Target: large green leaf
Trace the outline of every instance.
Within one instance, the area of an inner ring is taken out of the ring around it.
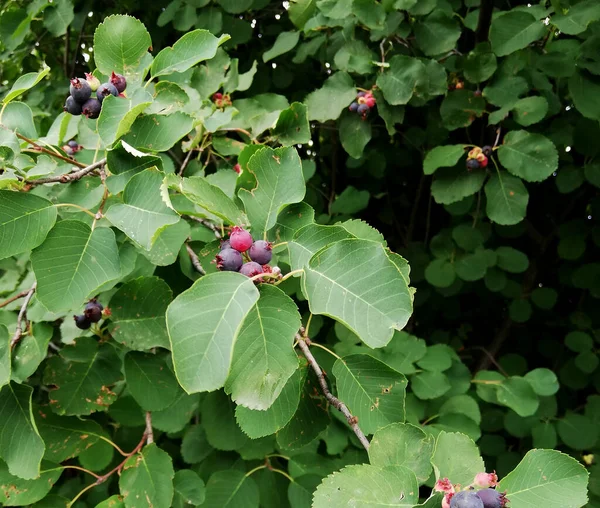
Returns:
[[[111,174],[106,181],[109,191],[113,194],[117,194],[123,191],[130,178],[148,168],[155,167],[162,170],[162,159],[157,156],[144,153],[137,150],[125,142],[119,140],[112,149],[107,151],[107,166]]]
[[[10,344],[11,340],[6,326],[0,324],[0,388],[10,382],[11,376],[11,348]]]
[[[114,232],[109,228],[97,228],[93,230],[85,223],[74,220],[65,220],[56,224],[44,242],[31,254],[32,266],[38,282],[36,293],[38,299],[47,309],[54,312],[67,311],[82,305],[85,299],[106,282],[118,278],[120,273],[120,262]]]
[[[530,450],[514,470],[501,480],[498,489],[507,493],[511,508],[536,508],[542,506],[549,508],[579,508],[587,504],[587,487],[588,473],[583,465],[571,457],[555,450]]]
[[[290,264],[293,271],[304,267],[315,253],[324,247],[338,241],[353,237],[344,227],[336,225],[332,226],[328,226],[316,224],[309,224],[297,230],[292,239],[290,239],[288,245]]]
[[[50,71],[50,67],[47,67],[39,72],[31,72],[23,75],[16,79],[9,91],[2,101],[5,104],[11,101],[40,82]]]
[[[21,383],[34,374],[38,367],[47,355],[48,344],[52,337],[54,329],[49,324],[37,322],[33,324],[31,329],[32,333],[23,337],[15,347],[12,360],[12,369],[11,376],[14,381]]]
[[[191,131],[193,126],[193,121],[192,117],[184,113],[178,111],[167,115],[161,115],[155,114],[143,115],[137,118],[131,127],[129,133],[125,138],[128,143],[137,148],[155,152],[162,152],[172,148],[174,144]]]
[[[56,37],[64,35],[68,27],[72,22],[74,18],[74,8],[73,3],[69,0],[55,0],[49,7],[45,9],[43,14],[44,20],[44,25],[52,35]]]
[[[575,72],[568,81],[569,91],[570,95],[578,111],[584,116],[593,120],[600,120],[600,83],[598,79],[593,77],[586,73],[580,72]]]
[[[521,130],[522,131],[511,131],[505,136],[503,144],[498,148],[498,155],[501,163],[514,175],[531,182],[537,182],[547,179],[558,167],[558,154],[555,146],[549,139],[542,135]]]
[[[207,394],[202,405],[202,425],[205,430],[208,443],[216,449],[225,451],[238,450],[249,442],[248,437],[244,434],[236,423],[235,416],[235,404],[221,389]]]
[[[126,508],[150,507],[157,508],[170,508],[174,492],[173,485],[174,472],[171,458],[168,453],[158,447],[153,443],[144,447],[141,452],[132,456],[126,461],[119,479],[119,488]]]
[[[485,471],[485,466],[478,449],[474,442],[466,435],[459,433],[449,433],[442,431],[438,436],[436,440],[435,447],[431,462],[434,468],[436,479],[445,478],[449,478],[453,484],[469,485],[477,473]]]
[[[465,145],[446,145],[436,147],[427,153],[423,162],[423,172],[427,175],[433,174],[439,167],[454,167],[460,159],[465,154]]]
[[[422,61],[416,58],[402,55],[395,55],[389,62],[389,69],[385,70],[377,79],[377,85],[381,90],[387,102],[392,105],[403,105],[408,103],[414,93],[416,85],[423,77],[426,74],[424,65]]]
[[[265,410],[271,406],[281,393],[287,381],[298,367],[298,361],[292,345],[301,323],[296,304],[284,292],[273,286],[262,284],[259,288],[260,297],[258,301],[246,316],[233,351],[231,370],[225,384],[225,390],[238,405],[257,410]]]
[[[498,402],[509,407],[522,417],[532,416],[537,410],[539,406],[539,400],[530,383],[520,376],[513,376],[508,378],[498,385],[498,390],[497,394]]]
[[[292,50],[298,43],[300,32],[294,31],[288,32],[284,31],[284,32],[279,33],[272,47],[263,53],[263,62],[267,62],[275,58]]]
[[[283,110],[280,114],[273,132],[283,146],[290,146],[296,144],[306,144],[311,138],[310,128],[308,121],[307,108],[304,104],[297,102],[293,102],[288,109]]]
[[[301,161],[295,148],[290,147],[273,149],[266,146],[255,153],[248,162],[248,170],[256,177],[256,185],[252,190],[240,189],[239,196],[244,205],[255,237],[260,237],[275,225],[278,213],[282,210],[285,205],[301,202],[304,197],[306,190]]]
[[[569,8],[555,13],[551,18],[551,22],[562,32],[569,35],[577,35],[585,31],[589,24],[600,19],[600,4],[594,0],[586,0],[569,6]]]
[[[417,43],[421,50],[428,56],[435,56],[453,50],[461,34],[460,27],[453,17],[442,10],[439,9],[434,11],[420,22],[416,24],[414,29]]]
[[[60,415],[85,415],[97,411],[103,411],[116,400],[117,396],[111,389],[113,385],[122,379],[121,368],[121,361],[115,350],[114,346],[110,344],[98,344],[93,337],[79,337],[75,343],[62,348],[60,355],[53,356],[47,361],[44,373],[44,383],[51,386],[50,406],[54,412]]]
[[[366,146],[372,137],[372,132],[371,123],[361,117],[355,113],[345,112],[340,118],[339,135],[340,141],[345,151],[354,159],[360,159]]]
[[[497,56],[505,56],[524,48],[533,42],[542,37],[546,29],[542,21],[538,20],[535,16],[522,10],[514,10],[503,13],[493,19],[490,32],[490,40],[492,49]]]
[[[36,479],[39,475],[41,462],[45,449],[44,443],[40,436],[33,417],[31,401],[33,390],[30,386],[11,383],[0,388],[0,423],[0,457],[7,463],[10,474],[26,479]],[[6,489],[0,489],[1,493]]]
[[[206,497],[202,506],[208,508],[258,508],[260,495],[258,487],[253,478],[238,470],[232,469],[214,472],[211,476],[206,485]]]
[[[304,292],[308,299],[311,312],[315,314],[323,314],[338,320],[352,330],[370,347],[382,347],[389,342],[395,330],[401,330],[406,324],[412,312],[412,297],[406,281],[395,265],[389,258],[381,244],[367,240],[349,239],[337,242],[317,252],[311,259],[305,269],[304,284]]]
[[[132,177],[126,186],[123,195],[123,204],[114,204],[107,211],[105,215],[110,222],[130,237],[133,241],[147,250],[151,249],[160,231],[167,226],[177,223],[180,219],[178,214],[164,203],[161,197],[161,190],[164,174],[154,169],[147,169]]]
[[[176,508],[182,508],[187,505],[192,505],[197,506],[202,504],[205,499],[205,486],[204,482],[195,471],[188,469],[180,469],[175,473],[174,480],[174,484],[175,496],[173,500],[173,506]]]
[[[521,179],[504,172],[498,172],[497,174],[493,174],[485,186],[485,194],[487,199],[486,212],[491,221],[503,225],[513,225],[518,223],[524,219],[526,212],[529,196],[528,192]]]
[[[448,168],[444,168],[436,172],[434,179],[431,186],[431,193],[436,202],[442,204],[451,204],[459,201],[468,196],[475,194],[481,189],[487,174],[483,171],[477,171],[469,172],[465,168],[458,166]]]
[[[476,95],[472,91],[464,89],[459,89],[448,93],[442,103],[440,109],[443,125],[449,130],[455,130],[464,127],[468,127],[477,117],[481,117],[485,111],[486,105],[485,99],[482,96]]]
[[[329,77],[321,89],[315,91],[309,94],[304,101],[308,109],[308,116],[309,120],[315,120],[321,122],[338,119],[341,111],[349,105],[356,97],[356,89],[352,79],[346,72],[338,72]]]
[[[351,465],[327,477],[315,491],[312,508],[322,508],[343,507],[343,506],[411,508],[418,502],[418,485],[417,480],[413,472],[404,466],[392,466],[380,467],[365,464],[361,465]]]
[[[131,349],[146,350],[157,346],[169,349],[169,342],[165,320],[165,312],[172,299],[172,292],[168,285],[161,279],[157,277],[141,277],[123,284],[110,300],[111,316],[111,334],[116,341],[121,343]]]
[[[61,475],[63,469],[54,467],[54,463],[46,462],[42,464],[42,469],[47,472],[42,473],[34,479],[24,479],[10,473],[7,466],[4,462],[0,461],[0,485],[4,487],[0,489],[0,502],[4,506],[33,506],[37,507],[43,505],[32,505],[42,499],[50,501],[52,496],[47,495]],[[53,508],[57,505],[46,504],[42,508]]]
[[[115,15],[106,17],[96,29],[94,36],[94,59],[98,70],[107,76],[114,72],[129,75],[137,69],[142,59],[146,55],[152,44],[150,36],[142,22],[133,17],[124,15]]]
[[[229,35],[222,35],[218,38],[213,35],[207,30],[199,29],[187,33],[183,36],[171,47],[167,47],[161,50],[155,58],[150,69],[150,72],[153,78],[158,76],[183,72],[200,62],[214,57],[219,46],[231,38]]]
[[[56,221],[57,211],[50,201],[33,194],[0,190],[0,259],[12,256],[33,249],[42,243]]]
[[[335,361],[332,371],[336,379],[339,397],[348,407],[352,414],[359,419],[361,429],[367,434],[372,434],[389,423],[400,422],[404,421],[405,415],[404,406],[407,381],[404,376],[384,363],[368,355],[358,354],[344,357]]]
[[[135,120],[152,102],[152,96],[144,89],[138,89],[129,97],[114,97],[110,94],[102,103],[102,107],[98,121],[98,132],[106,146],[110,145],[116,140],[128,132]]]
[[[192,287],[178,296],[169,306],[166,313],[167,325],[176,376],[181,386],[189,393],[215,390],[223,386],[229,372],[233,347],[245,318],[259,297],[259,292],[249,278],[235,272],[219,272],[207,275],[196,281]]]

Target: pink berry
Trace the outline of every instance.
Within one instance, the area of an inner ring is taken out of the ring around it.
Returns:
[[[239,273],[251,277],[264,273],[262,266],[255,262],[251,261],[246,263],[240,268]]]
[[[498,478],[495,472],[490,473],[482,472],[476,475],[473,483],[477,486],[482,488],[495,487],[498,483]]]
[[[233,228],[229,239],[231,247],[239,252],[245,252],[252,246],[253,242],[252,236],[249,232],[237,226]]]

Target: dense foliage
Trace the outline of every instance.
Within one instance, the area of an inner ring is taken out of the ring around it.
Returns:
[[[343,507],[347,506],[446,507],[576,508],[600,506],[600,470],[594,455],[600,448],[600,370],[599,365],[600,215],[600,3],[595,0],[555,0],[536,3],[502,0],[188,0],[136,1],[9,0],[0,5],[0,505],[45,507]]]

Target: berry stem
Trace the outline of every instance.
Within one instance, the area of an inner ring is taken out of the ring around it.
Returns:
[[[54,207],[58,208],[63,207],[72,207],[77,209],[87,214],[93,218],[97,217],[94,213],[87,209],[78,205],[70,203],[57,203],[59,204],[54,204]]]
[[[277,282],[276,281],[275,285],[279,285],[280,284],[289,278],[297,274],[302,273],[305,271],[302,269],[298,269],[290,272],[284,276]]]

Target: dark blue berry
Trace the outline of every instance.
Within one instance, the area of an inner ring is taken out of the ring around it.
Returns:
[[[476,493],[483,503],[484,508],[501,508],[505,506],[507,502],[507,500],[504,494],[496,490],[491,488],[487,488],[479,491]]]
[[[357,102],[353,102],[349,107],[349,111],[354,112],[356,112],[359,106]]]
[[[474,159],[468,159],[466,163],[466,166],[468,170],[475,170],[480,168],[480,164],[478,160]]]
[[[64,108],[63,106],[64,111],[73,115],[77,116],[82,114],[82,105],[74,100],[72,96],[68,96],[65,103]]]
[[[363,91],[357,93],[357,98],[364,97],[366,94],[366,92],[361,92]]]
[[[98,118],[101,109],[101,105],[99,99],[90,98],[83,104],[82,109],[83,114],[88,118],[93,119]]]
[[[67,142],[68,146],[74,149],[77,149],[79,146],[76,140],[71,140]]]
[[[243,259],[241,254],[237,250],[230,248],[225,248],[219,252],[216,257],[217,265],[217,269],[225,271],[239,271],[243,264]]]
[[[486,145],[482,147],[482,152],[488,157],[490,156],[493,150],[492,146]]]
[[[77,327],[84,330],[89,329],[91,325],[91,323],[88,318],[84,315],[74,315],[74,320]]]
[[[220,243],[220,249],[223,250],[229,248],[231,248],[230,241],[228,240],[222,240]]]
[[[484,504],[474,491],[460,491],[452,496],[450,504],[450,508],[484,508]]]
[[[263,269],[261,265],[255,262],[251,261],[251,262],[244,263],[239,272],[244,275],[251,277],[263,273]]]
[[[121,93],[125,90],[127,85],[126,80],[126,79],[123,75],[117,74],[113,71],[112,74],[110,78],[110,83],[114,85],[118,92]]]
[[[253,243],[248,252],[249,256],[251,260],[256,262],[261,265],[267,264],[271,261],[272,255],[272,247],[270,243],[262,240],[258,240]]]
[[[117,89],[112,83],[105,83],[100,86],[96,92],[96,95],[99,101],[103,101],[103,99],[110,95],[116,96],[120,95]]]
[[[103,306],[98,302],[94,299],[87,303],[84,310],[84,315],[90,322],[95,323],[99,322],[102,318]]]
[[[360,104],[357,108],[356,112],[360,115],[364,117],[365,117],[369,114],[370,108],[365,104]]]
[[[82,105],[91,95],[91,88],[89,84],[85,79],[79,78],[72,78],[70,88],[70,93],[74,100]]]

